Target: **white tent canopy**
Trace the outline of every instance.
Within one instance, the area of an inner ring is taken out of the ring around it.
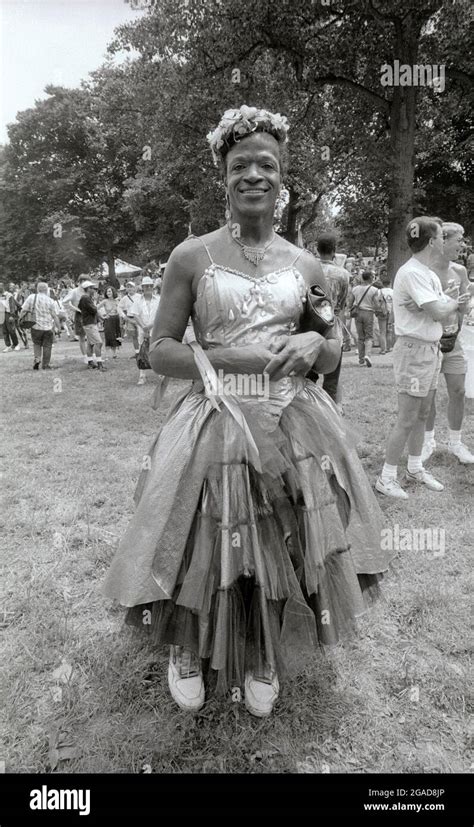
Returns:
[[[115,259],[115,273],[117,277],[124,275],[141,272],[142,268],[136,266],[128,263],[120,259]],[[106,277],[109,273],[109,269],[108,264],[104,262],[101,266],[101,275]]]

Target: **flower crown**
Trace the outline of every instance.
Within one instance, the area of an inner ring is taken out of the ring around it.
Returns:
[[[222,149],[226,144],[228,148],[234,143],[255,131],[266,131],[273,135],[278,141],[284,143],[288,140],[287,135],[289,125],[285,116],[272,113],[267,110],[242,105],[239,109],[230,109],[225,111],[218,125],[214,131],[208,133],[207,137],[216,167],[223,156]]]

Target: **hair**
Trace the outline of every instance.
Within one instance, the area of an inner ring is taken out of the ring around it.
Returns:
[[[317,249],[320,255],[334,255],[336,248],[336,244],[337,238],[335,232],[329,231],[320,235],[317,241]]]
[[[362,278],[365,282],[366,281],[372,280],[373,276],[373,275],[372,271],[367,269],[368,270],[364,270],[362,274]]]
[[[431,238],[435,238],[438,232],[438,228],[443,226],[440,218],[428,216],[420,216],[411,220],[407,226],[406,231],[407,243],[413,253],[421,252],[428,244]]]
[[[114,287],[110,284],[106,284],[104,287],[104,291],[103,292],[104,298],[107,298],[107,292],[112,289],[112,297],[115,298],[117,297],[117,292]]]
[[[442,228],[444,236],[447,239],[451,238],[454,235],[460,233],[464,236],[464,227],[458,223],[452,222],[442,222]]]
[[[46,292],[48,289],[48,285],[46,282],[42,281],[38,281],[37,286],[37,292]]]

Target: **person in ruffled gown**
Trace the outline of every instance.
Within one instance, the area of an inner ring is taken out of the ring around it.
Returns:
[[[202,659],[217,673],[217,690],[244,689],[247,710],[260,717],[270,714],[278,696],[280,679],[296,673],[318,647],[333,644],[354,628],[355,619],[378,593],[378,583],[390,560],[381,547],[381,512],[336,406],[325,392],[305,377],[310,369],[329,374],[337,365],[341,347],[334,334],[298,333],[305,306],[307,287],[317,282],[327,289],[320,265],[312,255],[273,233],[273,214],[285,160],[287,119],[262,110],[245,107],[228,111],[208,140],[225,178],[228,224],[200,238],[191,237],[175,248],[168,261],[149,357],[155,373],[193,381],[172,405],[151,448],[135,494],[136,509],[107,574],[103,593],[129,608],[126,620],[147,632],[153,644],[170,644],[168,678],[171,695],[183,710],[198,710],[206,700]],[[182,343],[189,315],[193,322],[197,342]]]

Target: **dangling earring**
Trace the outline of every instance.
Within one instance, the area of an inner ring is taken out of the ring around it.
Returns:
[[[226,201],[225,218],[226,222],[229,222],[231,218],[230,204],[228,192],[226,192],[226,196],[225,197]]]

